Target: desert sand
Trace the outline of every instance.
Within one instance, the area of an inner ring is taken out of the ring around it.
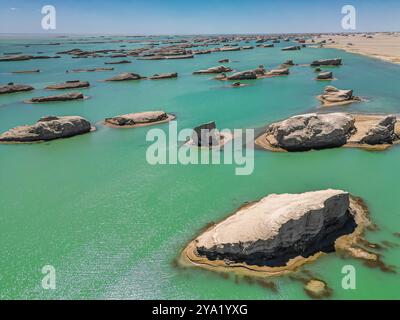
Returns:
[[[323,47],[341,49],[352,53],[364,55],[393,63],[400,64],[400,33],[373,33],[371,34],[337,35],[324,35],[319,38],[315,39],[315,42],[326,40],[327,42]]]

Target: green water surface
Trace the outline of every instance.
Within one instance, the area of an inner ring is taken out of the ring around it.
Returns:
[[[373,242],[389,241],[400,246],[400,239],[392,234],[400,231],[400,169],[400,147],[396,146],[387,151],[377,152],[343,148],[301,153],[273,153],[256,149],[254,156],[255,169],[252,175],[235,176],[235,165],[149,165],[146,160],[146,134],[152,127],[118,130],[105,127],[99,123],[103,118],[126,113],[162,109],[176,114],[179,128],[191,128],[206,121],[215,120],[219,128],[260,128],[273,121],[297,114],[316,111],[319,105],[315,98],[328,83],[315,81],[313,69],[305,66],[292,66],[290,76],[265,79],[249,82],[250,86],[239,88],[226,88],[225,83],[214,80],[209,76],[193,76],[192,71],[218,65],[218,59],[229,58],[235,61],[228,65],[240,71],[263,64],[268,70],[291,58],[300,65],[316,59],[342,57],[345,65],[332,69],[337,80],[330,83],[340,88],[351,89],[369,101],[333,109],[338,111],[400,113],[400,66],[331,49],[304,48],[300,51],[280,51],[286,43],[269,48],[201,55],[185,60],[141,61],[132,58],[133,64],[116,65],[113,72],[68,73],[64,71],[76,68],[104,67],[109,58],[72,59],[69,55],[59,59],[0,62],[0,83],[16,82],[33,85],[37,90],[31,92],[0,96],[0,132],[18,125],[33,123],[43,115],[82,115],[97,126],[96,132],[76,137],[37,144],[0,145],[0,298],[79,299],[95,298],[150,299],[308,299],[301,284],[286,277],[273,279],[278,292],[244,281],[227,279],[208,271],[176,268],[174,261],[182,247],[208,223],[221,219],[245,202],[256,200],[270,193],[297,193],[328,188],[336,188],[346,190],[365,199],[370,209],[373,222],[379,226],[379,231],[367,233],[366,238]],[[399,299],[400,280],[398,275],[367,267],[357,260],[344,260],[332,253],[305,267],[327,283],[333,290],[332,299]],[[46,55],[78,47],[89,50],[109,48],[118,49],[121,43],[91,44],[64,44],[65,39],[50,40],[63,43],[55,46],[45,45],[50,39],[1,39],[0,53],[15,52],[35,54],[39,51]],[[90,81],[91,88],[80,90],[91,98],[83,101],[27,105],[22,101],[34,96],[51,94],[42,89],[47,85],[76,79]],[[113,83],[98,81],[121,72],[135,72],[147,76],[163,72],[179,72],[178,79],[154,81],[147,80]],[[347,264],[355,265],[357,273],[357,290],[342,290],[342,267]],[[49,264],[56,268],[57,290],[42,290],[42,267]],[[384,263],[400,267],[399,247],[394,246],[382,252]],[[37,74],[10,74],[11,71],[38,68],[43,72]],[[157,127],[168,131],[168,123]],[[144,44],[127,44],[128,49]]]

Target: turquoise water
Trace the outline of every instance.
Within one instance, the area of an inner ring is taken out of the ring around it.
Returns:
[[[182,247],[208,223],[221,219],[246,201],[255,200],[270,193],[294,193],[327,188],[343,189],[366,199],[373,219],[380,231],[367,232],[366,238],[373,242],[389,241],[400,245],[400,239],[392,234],[400,231],[399,172],[400,147],[396,147],[384,152],[373,152],[351,149],[334,149],[315,152],[282,154],[256,150],[254,174],[247,176],[235,176],[234,165],[169,165],[151,166],[146,161],[146,133],[151,127],[120,130],[105,127],[98,123],[106,117],[133,112],[162,109],[176,114],[179,128],[191,128],[205,121],[215,120],[219,128],[259,128],[271,122],[288,116],[318,110],[316,97],[327,83],[314,81],[312,68],[301,66],[292,67],[290,76],[258,80],[243,88],[225,88],[224,83],[212,80],[210,76],[192,76],[193,71],[217,65],[220,58],[236,60],[229,65],[239,70],[253,68],[263,63],[268,70],[291,58],[299,65],[323,58],[343,57],[344,65],[333,70],[337,79],[332,84],[341,88],[349,88],[370,101],[334,109],[362,112],[400,113],[400,66],[394,65],[332,49],[306,49],[296,52],[282,52],[279,48],[261,49],[200,55],[188,60],[141,61],[132,59],[133,64],[115,65],[114,72],[78,73],[65,74],[66,69],[102,67],[107,58],[73,59],[67,55],[57,59],[0,63],[0,83],[12,82],[30,84],[37,88],[34,92],[0,96],[0,132],[17,125],[33,123],[43,115],[82,115],[97,126],[97,132],[68,139],[29,145],[0,145],[0,299],[27,298],[59,299],[102,298],[171,299],[307,299],[301,284],[286,277],[272,279],[279,291],[274,292],[255,284],[223,278],[208,271],[176,268],[174,261]],[[334,291],[332,299],[399,298],[399,275],[368,268],[355,259],[343,260],[333,254],[304,267],[327,282]],[[31,97],[49,94],[43,88],[47,85],[73,79],[88,80],[92,86],[82,91],[91,98],[83,101],[31,105],[20,102]],[[37,45],[33,43],[46,43],[50,39],[2,39],[0,43],[0,53],[20,51],[35,54],[40,51],[47,55],[77,47],[89,50],[120,47],[119,43],[89,45],[67,44],[57,46]],[[179,78],[170,80],[108,83],[98,81],[124,71],[147,76],[163,72],[179,72]],[[355,265],[357,273],[357,290],[343,290],[341,268],[347,264]],[[48,263],[56,268],[57,290],[42,290],[42,267]],[[381,252],[385,263],[400,267],[399,248],[395,246]],[[40,74],[9,74],[10,71],[40,68]],[[157,127],[168,131],[167,123]],[[20,46],[27,43],[34,44],[29,47]]]

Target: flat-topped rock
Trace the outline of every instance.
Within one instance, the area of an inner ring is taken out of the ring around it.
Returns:
[[[165,56],[165,59],[189,59],[194,58],[194,55],[192,54],[182,54],[184,55],[179,55]]]
[[[329,71],[327,72],[322,72],[317,75],[316,79],[319,80],[332,80],[333,78],[333,73]]]
[[[338,66],[342,64],[342,59],[340,58],[336,58],[334,59],[326,59],[313,61],[311,64],[311,66]]]
[[[67,93],[56,95],[37,97],[32,98],[24,102],[28,103],[43,103],[48,102],[67,101],[83,99],[84,99],[84,95],[80,92],[71,92]]]
[[[178,77],[178,73],[174,72],[176,73],[169,73],[155,74],[151,77],[149,78],[152,80],[165,79],[176,78]]]
[[[106,118],[104,122],[108,125],[116,127],[130,127],[147,125],[160,123],[169,121],[175,118],[174,116],[167,113],[163,111],[147,111],[145,112],[133,113],[121,115],[110,118]]]
[[[224,52],[225,51],[240,51],[240,47],[222,47],[221,46],[220,51]]]
[[[113,68],[105,68],[99,67],[101,68],[97,68],[81,69],[73,69],[70,71],[67,70],[66,72],[68,73],[69,72],[73,72],[77,73],[84,72],[97,72],[108,71],[112,71],[115,69]]]
[[[18,126],[0,135],[0,142],[18,143],[19,142],[34,142],[51,140],[60,138],[64,138],[86,133],[91,131],[92,127],[89,121],[79,116],[47,116],[38,120],[35,124],[31,125]]]
[[[29,85],[19,84],[9,83],[9,84],[2,86],[0,86],[0,94],[6,94],[10,93],[23,92],[35,90],[33,89],[35,88]]]
[[[381,146],[385,149],[394,143],[398,143],[400,136],[400,120],[394,115],[368,115],[354,114],[356,131],[348,140],[348,144],[355,146],[361,146],[365,145],[374,146]]]
[[[30,70],[21,70],[11,72],[14,74],[24,74],[35,73],[39,73],[40,71],[40,69],[34,69]]]
[[[225,65],[219,65],[221,66],[212,67],[207,69],[201,70],[199,70],[192,73],[194,74],[214,74],[218,73],[231,72],[233,69],[229,67],[223,66]]]
[[[119,61],[113,61],[105,62],[103,63],[107,65],[120,64],[128,64],[132,62],[128,60],[121,60]]]
[[[322,105],[327,107],[332,106],[336,106],[349,104],[355,102],[360,102],[361,98],[353,95],[353,90],[345,89],[346,90],[340,89],[335,88],[337,87],[330,86],[326,86],[323,94],[320,95],[316,98],[321,101]]]
[[[256,144],[268,150],[275,151],[305,151],[313,149],[321,149],[344,146],[364,148],[374,150],[383,150],[398,142],[400,137],[400,121],[394,115],[370,115],[338,113],[319,114],[313,113],[311,114],[299,115],[271,124],[266,128],[265,132],[256,139]]]
[[[139,80],[143,78],[138,74],[134,73],[133,73],[121,73],[121,74],[114,76],[105,80],[106,81],[122,81]]]
[[[250,80],[257,79],[257,73],[253,70],[249,70],[245,71],[237,72],[231,75],[227,76],[226,80]]]
[[[72,89],[79,88],[86,88],[90,86],[90,85],[88,81],[70,80],[64,83],[46,86],[45,89],[54,90]]]
[[[299,46],[291,46],[283,48],[280,50],[285,51],[292,51],[301,50],[301,47]]]
[[[33,56],[31,55],[26,55],[18,54],[16,55],[7,55],[0,57],[0,62],[5,61],[3,62],[12,61],[20,61],[29,60],[33,58]]]
[[[167,58],[164,56],[158,55],[154,55],[156,56],[144,56],[138,57],[137,61],[138,60],[163,60]]]
[[[213,263],[213,260],[220,265],[230,266],[239,265],[265,267],[279,267],[286,266],[290,260],[300,256],[306,258],[321,252],[334,252],[336,239],[344,235],[351,234],[356,228],[355,218],[352,211],[349,193],[341,190],[329,189],[298,194],[271,194],[258,201],[246,205],[240,208],[233,214],[221,222],[211,227],[199,236],[187,247],[188,255],[202,257]]]
[[[270,70],[267,74],[272,76],[289,75],[290,72],[288,68],[279,68],[281,69],[276,69]]]

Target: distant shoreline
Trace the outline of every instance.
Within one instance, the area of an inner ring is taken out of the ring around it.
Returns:
[[[350,53],[357,54],[377,59],[395,64],[400,64],[400,32],[389,32],[385,33],[374,33],[338,35],[323,35],[313,40],[317,43],[322,41],[326,41],[326,43],[322,44],[324,48],[333,48],[346,51]]]

